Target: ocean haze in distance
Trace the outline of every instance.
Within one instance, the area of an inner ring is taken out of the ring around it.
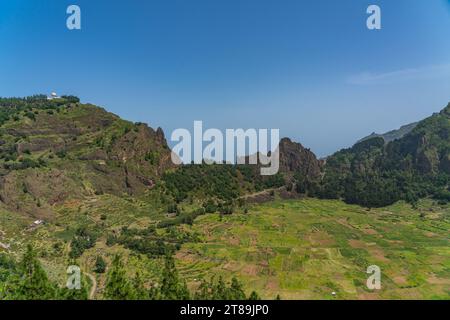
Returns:
[[[446,106],[450,99],[450,41],[450,13],[448,1],[374,1],[382,8],[382,31],[370,31],[366,27],[368,1],[278,1],[274,0],[166,1],[138,1],[132,5],[125,1],[75,1],[82,9],[82,31],[70,31],[65,27],[66,9],[70,3],[54,0],[39,3],[29,0],[20,2],[3,1],[0,5],[0,37],[2,44],[0,55],[0,96],[22,96],[53,91],[78,95],[84,101],[100,105],[128,120],[146,122],[153,127],[162,127],[169,139],[171,131],[177,128],[192,128],[194,120],[202,120],[205,128],[280,128],[280,135],[292,138],[322,157],[349,146],[373,132],[382,133],[422,119]]]

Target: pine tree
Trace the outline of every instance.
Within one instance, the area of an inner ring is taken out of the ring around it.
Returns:
[[[228,298],[232,300],[245,300],[246,298],[246,296],[241,284],[238,280],[237,278],[233,277],[231,281],[231,285],[229,291],[230,293]]]
[[[124,268],[123,263],[120,256],[116,255],[113,260],[110,270],[107,276],[107,280],[105,288],[105,298],[112,300],[132,300],[134,297],[134,293],[131,286],[130,282],[126,279],[126,272]]]
[[[186,282],[180,283],[178,276],[178,274],[173,257],[168,254],[165,259],[165,266],[163,271],[162,278],[161,293],[162,299],[169,300],[178,300],[189,299],[190,295],[187,287]]]
[[[101,256],[97,256],[94,271],[97,273],[104,273],[106,270],[106,266],[107,266],[105,261]]]
[[[260,296],[254,291],[253,290],[248,299],[249,300],[261,300]]]
[[[217,283],[213,288],[214,288],[212,294],[214,300],[228,300],[227,294],[227,290],[225,282],[224,282],[222,277],[219,277],[219,279]]]
[[[28,245],[22,260],[19,265],[19,271],[22,276],[16,282],[17,287],[14,290],[10,290],[12,295],[12,299],[41,300],[50,300],[56,298],[56,286],[50,282],[45,272],[35,254],[31,245]]]

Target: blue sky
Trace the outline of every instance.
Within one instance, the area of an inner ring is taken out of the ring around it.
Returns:
[[[353,144],[356,140],[374,131],[383,132],[423,118],[445,106],[450,100],[450,0],[341,0],[160,0],[156,1],[56,0],[16,0],[0,2],[0,96],[22,96],[53,91],[79,95],[83,101],[100,105],[128,120],[146,122],[155,127],[161,126],[169,137],[174,128],[192,128],[194,120],[203,120],[205,127],[226,128],[281,128],[281,136],[288,136],[323,156]],[[69,31],[66,27],[66,7],[71,4],[80,5],[82,12],[82,31]],[[371,31],[366,28],[366,8],[372,3],[382,8],[382,31]]]

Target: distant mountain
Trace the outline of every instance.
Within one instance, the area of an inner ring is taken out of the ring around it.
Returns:
[[[413,129],[402,137],[386,143],[384,137],[375,137],[359,142],[351,148],[342,150],[327,158],[324,177],[320,182],[318,193],[321,197],[342,198],[350,203],[355,203],[367,206],[384,206],[401,199],[409,201],[414,203],[417,199],[426,196],[432,196],[443,201],[450,200],[449,184],[450,180],[450,103],[445,109],[416,124]]]
[[[399,139],[403,137],[410,132],[417,126],[418,122],[417,122],[406,125],[405,125],[396,130],[393,130],[386,133],[382,134],[373,133],[368,136],[361,139],[357,142],[362,142],[376,137],[380,137],[383,138],[386,143]]]

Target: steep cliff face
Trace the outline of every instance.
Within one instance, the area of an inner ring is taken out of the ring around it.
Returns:
[[[52,215],[52,206],[71,198],[80,198],[95,194],[109,193],[117,195],[138,195],[153,187],[156,181],[166,170],[174,167],[170,159],[170,152],[161,129],[156,131],[144,124],[135,124],[125,121],[101,108],[92,105],[60,99],[51,101],[19,99],[2,99],[0,103],[3,114],[7,114],[0,127],[0,196],[1,204],[12,210],[23,212],[38,217]]]
[[[299,173],[308,178],[315,179],[319,177],[321,173],[322,166],[322,162],[318,160],[314,153],[309,150],[305,148],[299,143],[293,142],[288,138],[282,138],[279,145],[280,157],[280,171],[284,173],[290,174],[295,173]]]

